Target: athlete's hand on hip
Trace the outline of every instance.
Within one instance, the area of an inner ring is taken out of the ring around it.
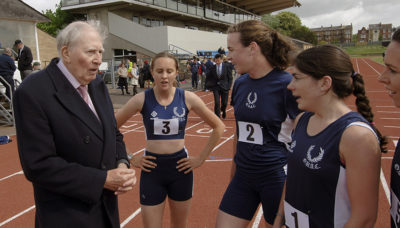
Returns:
[[[184,171],[185,175],[186,174],[190,172],[195,168],[199,167],[200,166],[204,163],[204,160],[198,157],[187,157],[189,158],[184,158],[178,161],[178,166],[176,167],[180,173],[181,172]]]
[[[153,161],[157,159],[155,158],[157,157],[145,155],[147,156],[135,155],[130,161],[133,166],[139,168],[144,171],[147,172],[151,172],[151,169],[153,169],[158,165],[154,162]]]

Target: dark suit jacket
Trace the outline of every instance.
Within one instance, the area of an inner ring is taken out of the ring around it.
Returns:
[[[5,54],[1,54],[3,55],[0,55],[0,76],[7,76],[11,77],[13,76],[16,69],[16,67],[13,59],[9,56]]]
[[[228,65],[224,63],[222,63],[222,70],[221,75],[222,76],[218,77],[217,72],[216,65],[213,65],[210,71],[208,72],[206,86],[210,89],[221,89],[225,91],[229,91],[231,87],[232,83],[232,71]]]
[[[118,211],[117,198],[111,191],[104,189],[107,170],[116,168],[118,160],[127,158],[122,135],[117,128],[112,105],[107,89],[102,79],[98,77],[89,84],[88,90],[99,117],[100,122],[76,90],[62,73],[56,65],[59,60],[54,58],[46,69],[34,74],[23,81],[16,91],[14,98],[15,119],[17,132],[18,149],[23,170],[26,177],[33,185],[36,208],[36,227],[120,227]],[[107,216],[100,216],[105,211]]]
[[[22,50],[21,54],[19,54],[19,49],[18,52],[18,58],[17,56],[18,64],[18,69],[21,71],[28,70],[32,70],[32,64],[33,58],[32,53],[30,48],[25,45],[24,46]]]

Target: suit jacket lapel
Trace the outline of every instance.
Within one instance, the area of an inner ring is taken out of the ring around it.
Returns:
[[[101,139],[103,139],[103,131],[102,126],[99,121],[95,115],[76,90],[65,77],[59,69],[55,64],[54,65],[50,65],[46,68],[49,72],[49,74],[52,79],[56,89],[55,95],[62,104],[67,109],[74,115],[78,118]]]

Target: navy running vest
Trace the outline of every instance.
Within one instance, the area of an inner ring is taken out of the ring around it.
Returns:
[[[287,173],[285,202],[284,206],[285,212],[286,226],[291,227],[330,228],[343,227],[350,216],[350,204],[346,184],[346,170],[340,159],[339,150],[340,140],[344,131],[351,123],[358,122],[368,123],[358,112],[351,112],[347,113],[329,125],[319,133],[313,136],[307,135],[307,128],[309,120],[313,113],[305,112],[300,118],[292,136],[293,140],[289,151]]]
[[[184,139],[185,132],[185,128],[187,121],[188,111],[185,101],[185,91],[179,88],[176,88],[174,98],[172,102],[167,106],[160,105],[157,101],[154,94],[154,90],[152,89],[145,90],[145,100],[142,109],[141,113],[143,118],[143,122],[146,130],[146,139],[149,140],[181,139]]]

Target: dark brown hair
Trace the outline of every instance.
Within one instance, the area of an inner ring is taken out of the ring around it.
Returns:
[[[240,40],[242,45],[246,47],[250,45],[251,42],[256,42],[260,47],[262,53],[271,65],[280,69],[284,69],[288,67],[289,61],[288,53],[294,49],[293,45],[280,34],[276,31],[265,24],[261,21],[255,20],[248,20],[232,26],[228,29],[228,33],[233,33],[237,32],[240,33]]]
[[[178,72],[179,66],[177,59],[171,54],[166,51],[165,52],[161,52],[156,55],[152,60],[151,64],[151,68],[153,71],[155,63],[158,58],[169,58],[174,60],[176,68],[176,72],[177,70]]]
[[[300,53],[295,60],[295,65],[298,70],[313,77],[314,79],[318,80],[325,76],[330,76],[332,80],[332,91],[340,98],[344,98],[350,96],[352,93],[356,98],[356,103],[357,111],[369,122],[376,132],[380,140],[380,147],[382,152],[387,152],[386,146],[387,142],[386,137],[383,137],[379,131],[374,125],[373,119],[374,115],[369,104],[369,100],[365,93],[363,77],[358,73],[354,71],[350,56],[337,46],[331,45],[323,45],[308,49]]]

